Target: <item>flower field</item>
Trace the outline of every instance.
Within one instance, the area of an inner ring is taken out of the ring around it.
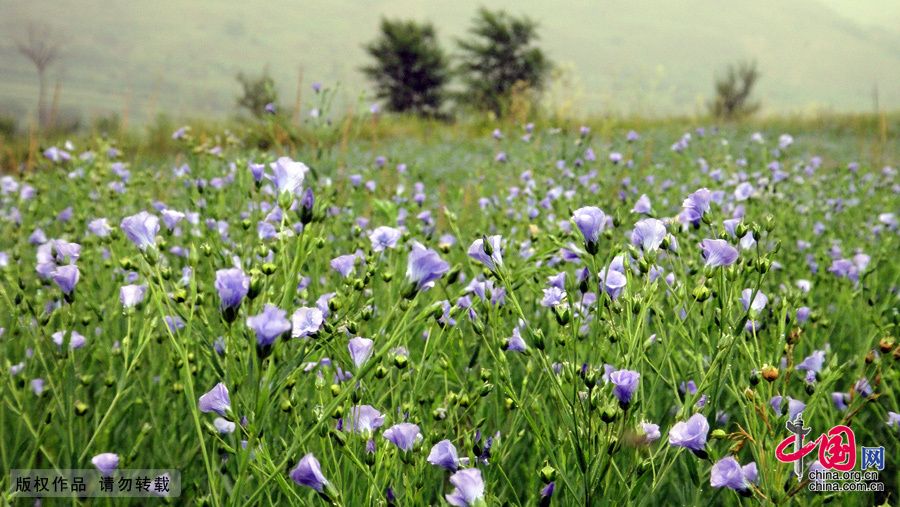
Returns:
[[[168,469],[180,473],[180,495],[157,499],[93,499],[93,504],[255,505],[689,505],[726,504],[871,505],[897,501],[900,446],[900,344],[899,179],[893,161],[819,132],[684,127],[643,131],[504,124],[428,142],[405,138],[354,140],[347,149],[259,150],[230,137],[180,129],[172,134],[175,154],[138,155],[99,136],[46,147],[36,170],[0,179],[0,465],[4,504],[32,505],[36,499],[12,493],[11,469],[92,469],[109,476],[126,469]],[[817,492],[809,470],[878,470],[882,491]],[[865,466],[863,447],[884,447],[883,467]],[[809,433],[795,448],[789,426],[800,416]],[[81,503],[48,497],[46,505]]]

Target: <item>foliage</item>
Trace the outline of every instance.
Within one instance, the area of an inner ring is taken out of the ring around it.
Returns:
[[[266,108],[267,105],[277,103],[277,91],[274,80],[269,74],[267,70],[255,77],[248,76],[242,72],[238,74],[236,78],[242,89],[242,94],[238,97],[237,102],[238,106],[246,110],[254,116],[261,117],[267,113]]]
[[[497,115],[501,114],[516,86],[523,86],[536,91],[541,90],[551,65],[540,48],[535,45],[538,38],[536,22],[526,17],[516,18],[503,11],[492,11],[482,7],[478,12],[469,31],[469,38],[457,40],[460,51],[459,71],[467,88],[461,97],[463,101],[480,109],[493,111]]]
[[[444,89],[449,77],[445,54],[438,44],[433,26],[429,23],[422,24],[412,21],[382,19],[378,39],[364,46],[366,51],[375,62],[363,68],[363,72],[374,84],[377,97],[384,101],[388,110],[398,112],[410,112],[425,116],[435,116],[440,112],[445,93]]]

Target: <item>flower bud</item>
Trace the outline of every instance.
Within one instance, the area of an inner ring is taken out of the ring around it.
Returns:
[[[692,291],[692,295],[697,302],[703,302],[707,300],[711,297],[711,290],[704,285],[699,285]]]
[[[545,465],[540,471],[540,477],[542,481],[546,484],[552,482],[556,479],[557,475],[557,470],[549,465]]]
[[[86,403],[80,401],[76,401],[74,405],[75,414],[78,416],[82,416],[86,415],[90,408]]]

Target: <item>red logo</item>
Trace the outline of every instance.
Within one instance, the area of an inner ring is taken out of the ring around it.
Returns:
[[[857,455],[855,435],[852,429],[843,425],[838,425],[833,427],[826,433],[821,434],[816,440],[803,444],[803,437],[805,433],[795,432],[795,434],[784,439],[776,448],[776,457],[780,462],[788,463],[801,460],[808,454],[818,447],[818,460],[825,469],[832,469],[840,471],[850,471],[855,467]],[[786,449],[793,445],[793,450]]]

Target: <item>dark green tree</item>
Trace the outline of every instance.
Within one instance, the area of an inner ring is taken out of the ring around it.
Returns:
[[[274,81],[267,71],[263,71],[259,76],[253,77],[248,76],[242,72],[238,74],[236,78],[242,88],[242,95],[237,99],[238,106],[246,109],[253,115],[257,117],[263,116],[266,112],[265,108],[267,104],[275,104],[277,101],[277,92]]]
[[[750,116],[758,110],[761,105],[757,102],[753,102],[749,99],[760,76],[755,62],[744,62],[739,64],[729,66],[724,76],[717,79],[715,85],[715,99],[707,105],[711,114],[719,119],[730,120]]]
[[[411,112],[426,116],[438,116],[444,97],[444,87],[449,79],[449,74],[446,56],[437,43],[435,31],[432,25],[427,23],[422,24],[412,21],[382,19],[379,36],[375,40],[363,47],[374,61],[362,69],[366,76],[374,82],[377,97],[384,101],[388,110],[398,112]]]
[[[456,41],[461,51],[459,71],[466,86],[463,100],[480,109],[491,110],[500,115],[515,87],[524,86],[530,90],[541,91],[551,66],[541,49],[535,45],[538,38],[536,23],[527,17],[516,18],[503,11],[491,11],[481,7],[473,22],[469,39]]]

